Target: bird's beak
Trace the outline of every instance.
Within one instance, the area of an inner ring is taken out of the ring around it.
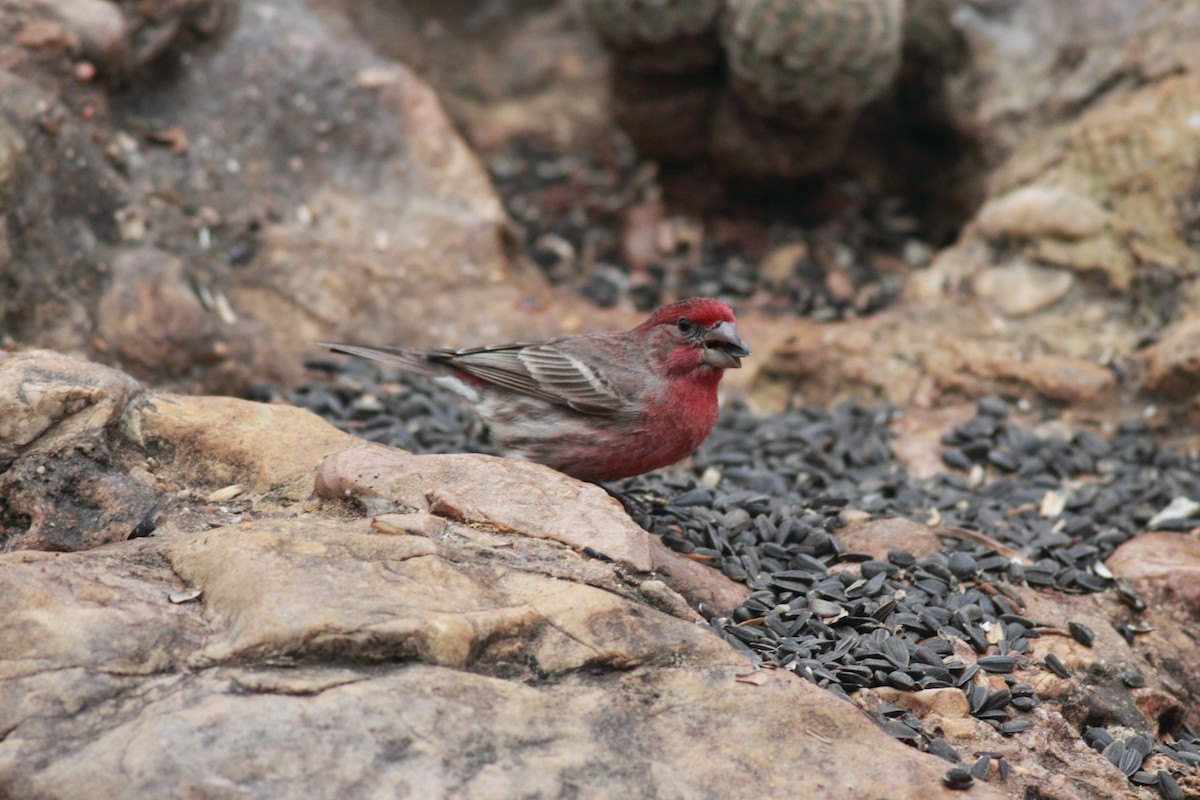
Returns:
[[[750,352],[738,335],[736,329],[732,323],[726,321],[719,324],[706,331],[703,340],[702,360],[705,364],[718,368],[740,368],[741,364],[740,359],[749,356]]]

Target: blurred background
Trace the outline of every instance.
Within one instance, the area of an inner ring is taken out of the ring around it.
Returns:
[[[739,379],[763,407],[855,397],[929,408],[996,393],[1041,404],[1126,412],[1149,405],[1191,418],[1200,368],[1191,355],[1200,336],[1194,279],[1200,259],[1200,108],[1196,2],[937,0],[856,2],[581,0],[305,3],[300,0],[41,0],[4,7],[0,106],[0,330],[5,348],[52,347],[113,363],[152,383],[197,391],[262,395],[306,382],[310,339],[462,345],[632,324],[646,310],[685,295],[717,295],[736,306],[756,353]]]

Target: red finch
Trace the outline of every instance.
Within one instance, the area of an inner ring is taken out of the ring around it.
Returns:
[[[545,464],[584,481],[618,480],[670,465],[690,455],[712,430],[718,417],[717,386],[727,368],[739,368],[749,351],[736,333],[733,311],[719,300],[695,298],[664,306],[633,330],[568,336],[540,343],[522,343],[467,349],[404,349],[319,343],[335,351],[379,361],[428,376],[470,402],[490,429],[493,443],[503,454]]]

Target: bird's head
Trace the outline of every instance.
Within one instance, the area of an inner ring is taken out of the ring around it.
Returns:
[[[641,326],[657,347],[664,351],[670,371],[688,371],[707,366],[718,375],[723,369],[741,367],[741,358],[749,356],[750,352],[738,335],[732,310],[724,302],[706,298],[694,298],[679,301],[659,309]]]

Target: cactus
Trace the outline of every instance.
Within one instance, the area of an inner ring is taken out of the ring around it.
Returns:
[[[690,159],[707,152],[727,174],[759,179],[774,176],[790,181],[828,169],[836,163],[861,111],[889,90],[896,78],[904,48],[936,65],[954,55],[958,35],[951,18],[957,0],[583,0],[585,14],[613,57],[613,93],[617,117],[643,152],[652,157]],[[678,88],[679,98],[658,97],[656,93],[670,93]]]
[[[891,85],[899,65],[903,16],[903,0],[729,0],[721,25],[720,39],[728,59],[731,88],[747,105],[761,115],[783,120],[797,119],[804,124],[827,117],[840,118],[854,114]]]
[[[715,33],[717,19],[722,7],[722,0],[584,0],[583,8],[588,21],[614,55],[618,68],[655,74],[678,74],[709,66],[721,57]]]

